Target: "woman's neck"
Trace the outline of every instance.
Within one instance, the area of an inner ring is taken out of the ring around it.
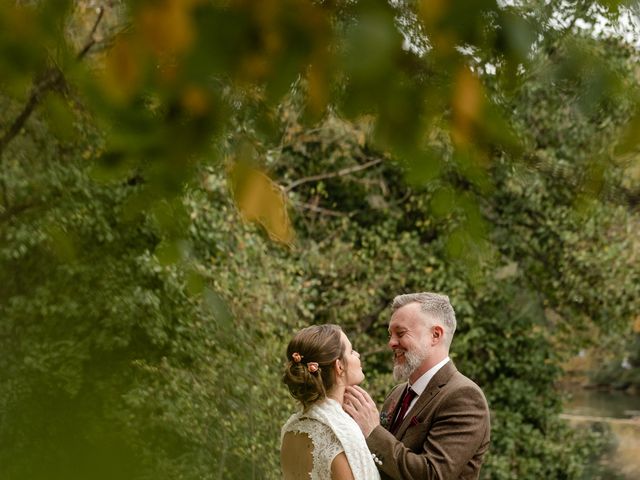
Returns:
[[[346,389],[345,386],[341,385],[334,385],[332,389],[327,392],[327,397],[332,399],[336,401],[341,405],[343,404],[344,394]]]

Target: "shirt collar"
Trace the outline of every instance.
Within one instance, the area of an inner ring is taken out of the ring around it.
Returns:
[[[414,383],[410,385],[410,388],[416,392],[417,396],[421,395],[428,385],[430,381],[433,377],[446,363],[450,361],[450,359],[447,355],[447,357],[437,364],[430,369],[417,379]]]

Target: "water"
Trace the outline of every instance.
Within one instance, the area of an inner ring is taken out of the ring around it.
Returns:
[[[612,436],[610,449],[600,460],[599,467],[592,470],[600,473],[596,476],[586,478],[600,478],[610,480],[635,480],[640,479],[640,396],[627,395],[620,392],[607,392],[587,390],[579,390],[571,393],[564,406],[564,417],[572,424],[576,426],[590,424],[594,428],[602,429],[603,424]]]
[[[584,416],[603,417],[622,419],[640,416],[640,396],[629,395],[616,391],[577,390],[571,393],[569,399],[565,401],[564,408],[565,413]]]

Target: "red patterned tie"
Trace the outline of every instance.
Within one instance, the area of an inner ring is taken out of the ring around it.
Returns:
[[[405,416],[410,404],[417,394],[408,386],[407,389],[404,393],[401,401],[401,405],[400,410],[393,423],[390,430],[391,434],[395,434]]]

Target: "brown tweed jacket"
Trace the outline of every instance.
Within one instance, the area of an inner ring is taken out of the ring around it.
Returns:
[[[488,406],[484,394],[476,384],[456,370],[453,362],[449,361],[434,376],[415,404],[407,413],[395,436],[382,425],[375,428],[366,440],[378,466],[383,479],[477,479],[484,456],[490,445],[490,423]],[[381,416],[383,420],[393,418],[406,383],[395,387],[384,402]]]

